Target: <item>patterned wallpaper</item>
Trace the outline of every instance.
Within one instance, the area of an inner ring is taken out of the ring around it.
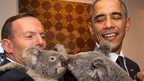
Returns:
[[[69,53],[76,53],[82,51],[86,51],[91,48],[95,45],[93,40],[91,36],[87,26],[88,20],[88,15],[90,4],[82,3],[71,2],[52,0],[19,0],[19,12],[31,12],[37,15],[38,18],[42,23],[44,25],[47,36],[46,42],[47,40],[47,45],[48,49],[50,49],[55,46],[55,44],[59,43],[64,44],[67,49],[68,49]]]

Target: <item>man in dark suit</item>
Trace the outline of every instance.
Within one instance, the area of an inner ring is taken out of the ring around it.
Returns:
[[[90,9],[90,18],[89,29],[93,37],[94,36],[96,38],[96,42],[97,46],[98,46],[105,43],[109,44],[112,49],[112,53],[110,53],[110,57],[113,61],[118,63],[125,71],[129,73],[130,76],[134,79],[137,72],[141,71],[140,70],[139,66],[133,61],[124,56],[123,52],[122,51],[122,46],[123,40],[127,31],[129,30],[130,26],[130,18],[128,17],[127,10],[125,3],[121,0],[95,0],[95,1],[92,5]]]
[[[5,23],[2,28],[2,33],[1,35],[2,39],[1,43],[3,48],[5,51],[6,56],[7,56],[4,61],[3,64],[5,64],[10,61],[11,62],[15,62],[21,64],[23,64],[22,57],[22,53],[25,48],[32,45],[37,46],[38,46],[43,49],[45,49],[46,45],[45,36],[44,28],[39,20],[33,15],[29,13],[22,13],[15,16],[10,17]],[[0,72],[0,81],[34,81],[30,76],[23,72],[16,69],[10,69],[3,72]]]
[[[15,16],[10,17],[5,23],[3,27],[2,28],[2,33],[1,35],[2,39],[1,44],[2,42],[2,46],[5,51],[6,58],[4,55],[3,61],[1,65],[3,65],[9,62],[15,62],[21,64],[23,64],[22,57],[22,53],[25,48],[31,46],[37,46],[43,49],[47,48],[46,47],[45,33],[44,28],[41,23],[33,14],[27,13],[22,13]],[[23,72],[16,69],[10,69],[3,72],[0,72],[0,81],[35,81],[30,76]],[[76,80],[73,76],[68,70],[64,76],[64,81],[76,81]]]

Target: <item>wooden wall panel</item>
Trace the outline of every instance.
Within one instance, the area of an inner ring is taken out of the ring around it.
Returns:
[[[69,53],[75,53],[81,51],[85,51],[89,49],[95,45],[93,39],[92,39],[87,26],[88,20],[88,15],[90,4],[82,3],[71,2],[52,0],[19,0],[19,12],[31,12],[37,15],[37,16],[43,24],[45,28],[47,35],[47,40],[46,38],[48,50],[49,49],[51,49],[55,44],[60,43],[64,44],[69,50]]]

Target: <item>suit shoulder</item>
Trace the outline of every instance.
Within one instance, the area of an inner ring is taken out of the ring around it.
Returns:
[[[126,64],[128,64],[139,67],[139,65],[135,62],[129,58],[125,57],[126,61]]]
[[[0,73],[0,80],[5,81],[34,81],[31,77],[23,72],[16,69],[8,69],[10,70],[6,70],[5,72]],[[17,77],[18,76],[20,77]]]
[[[132,60],[126,57],[126,65],[128,69],[128,70],[133,69],[135,73],[139,72],[140,70],[140,68],[138,64]]]

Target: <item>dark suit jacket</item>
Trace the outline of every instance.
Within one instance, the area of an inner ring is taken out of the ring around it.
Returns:
[[[77,79],[73,76],[75,75],[71,75],[73,74],[68,70],[67,70],[63,77],[63,80],[66,81],[77,81]]]
[[[31,77],[23,72],[19,71],[15,69],[13,69],[0,73],[0,81],[34,81]],[[69,70],[67,70],[66,73],[65,73],[63,78],[61,78],[63,79],[59,81],[77,81],[75,77],[73,76]],[[5,59],[2,65],[6,64],[11,61],[8,61],[10,60]]]
[[[11,70],[7,70],[3,72],[0,72],[0,81],[34,81],[30,76],[23,72],[16,69],[9,69]],[[9,63],[10,61],[5,58],[3,63],[0,65],[3,65]]]
[[[140,71],[140,69],[137,63],[136,63],[130,59],[126,57],[125,56],[126,61],[126,65],[130,75],[130,77],[134,79],[136,74],[138,74],[136,73]]]
[[[10,69],[3,72],[0,72],[0,81],[34,81],[30,76],[23,72],[16,69]],[[3,57],[4,61],[3,64],[2,62],[0,66],[6,64],[10,62],[10,61],[6,59],[6,56]]]
[[[11,69],[4,72],[1,72],[0,75],[0,81],[34,81],[31,77],[26,74],[25,73],[15,69]]]
[[[0,66],[6,64],[10,62],[10,61],[5,58],[3,63],[0,64]]]

